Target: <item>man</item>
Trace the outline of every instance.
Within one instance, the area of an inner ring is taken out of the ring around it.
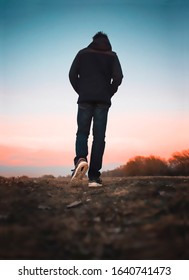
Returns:
[[[71,84],[78,95],[78,110],[77,121],[78,127],[76,139],[76,155],[74,159],[75,168],[72,175],[71,181],[82,179],[88,169],[89,187],[101,187],[102,183],[100,170],[102,167],[102,163],[105,146],[105,136],[107,121],[108,111],[111,104],[111,99],[117,90],[122,81],[123,76],[121,66],[118,58],[115,52],[113,52],[108,36],[102,32],[98,32],[93,38],[92,43],[86,48],[79,51],[74,60],[70,68],[69,77]],[[93,123],[93,140],[90,158],[90,163],[89,166],[87,160],[88,152],[88,140],[92,121]]]

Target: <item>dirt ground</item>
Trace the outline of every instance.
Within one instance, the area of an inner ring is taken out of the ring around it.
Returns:
[[[89,189],[85,180],[82,186],[70,187],[68,178],[53,178],[46,176],[39,178],[29,178],[25,177],[9,178],[0,177],[0,259],[29,259],[66,259],[156,259],[189,259],[189,177],[144,177],[104,178],[104,187],[97,189]]]

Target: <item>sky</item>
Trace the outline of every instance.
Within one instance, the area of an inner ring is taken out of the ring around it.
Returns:
[[[102,31],[107,34],[114,50],[118,56],[122,67],[124,78],[122,84],[112,100],[112,105],[109,112],[106,140],[106,147],[103,163],[103,170],[111,169],[124,164],[131,158],[138,155],[144,156],[155,155],[168,159],[174,152],[189,149],[189,84],[187,80],[189,73],[189,1],[181,0],[67,0],[0,0],[0,176],[18,176],[22,175],[35,176],[50,174],[57,176],[68,175],[73,167],[73,159],[75,155],[75,138],[77,127],[76,121],[77,111],[77,95],[72,88],[69,82],[68,75],[71,64],[78,51],[90,44],[95,33]],[[91,146],[92,136],[89,136],[89,149]]]

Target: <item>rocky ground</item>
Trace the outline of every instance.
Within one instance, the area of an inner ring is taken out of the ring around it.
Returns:
[[[104,178],[104,187],[99,189],[88,189],[85,179],[82,186],[70,187],[68,178],[54,178],[50,176],[45,176],[41,178],[29,178],[25,177],[11,178],[0,177],[0,259],[102,259],[189,259],[189,177],[148,177]]]

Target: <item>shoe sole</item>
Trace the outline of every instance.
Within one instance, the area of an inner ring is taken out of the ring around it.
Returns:
[[[77,180],[81,180],[85,175],[88,169],[88,163],[83,161],[84,162],[80,162],[77,167],[73,176],[71,179],[71,182]]]
[[[102,187],[102,184],[99,184],[95,182],[91,182],[93,183],[89,183],[88,186],[90,188],[97,188]]]

